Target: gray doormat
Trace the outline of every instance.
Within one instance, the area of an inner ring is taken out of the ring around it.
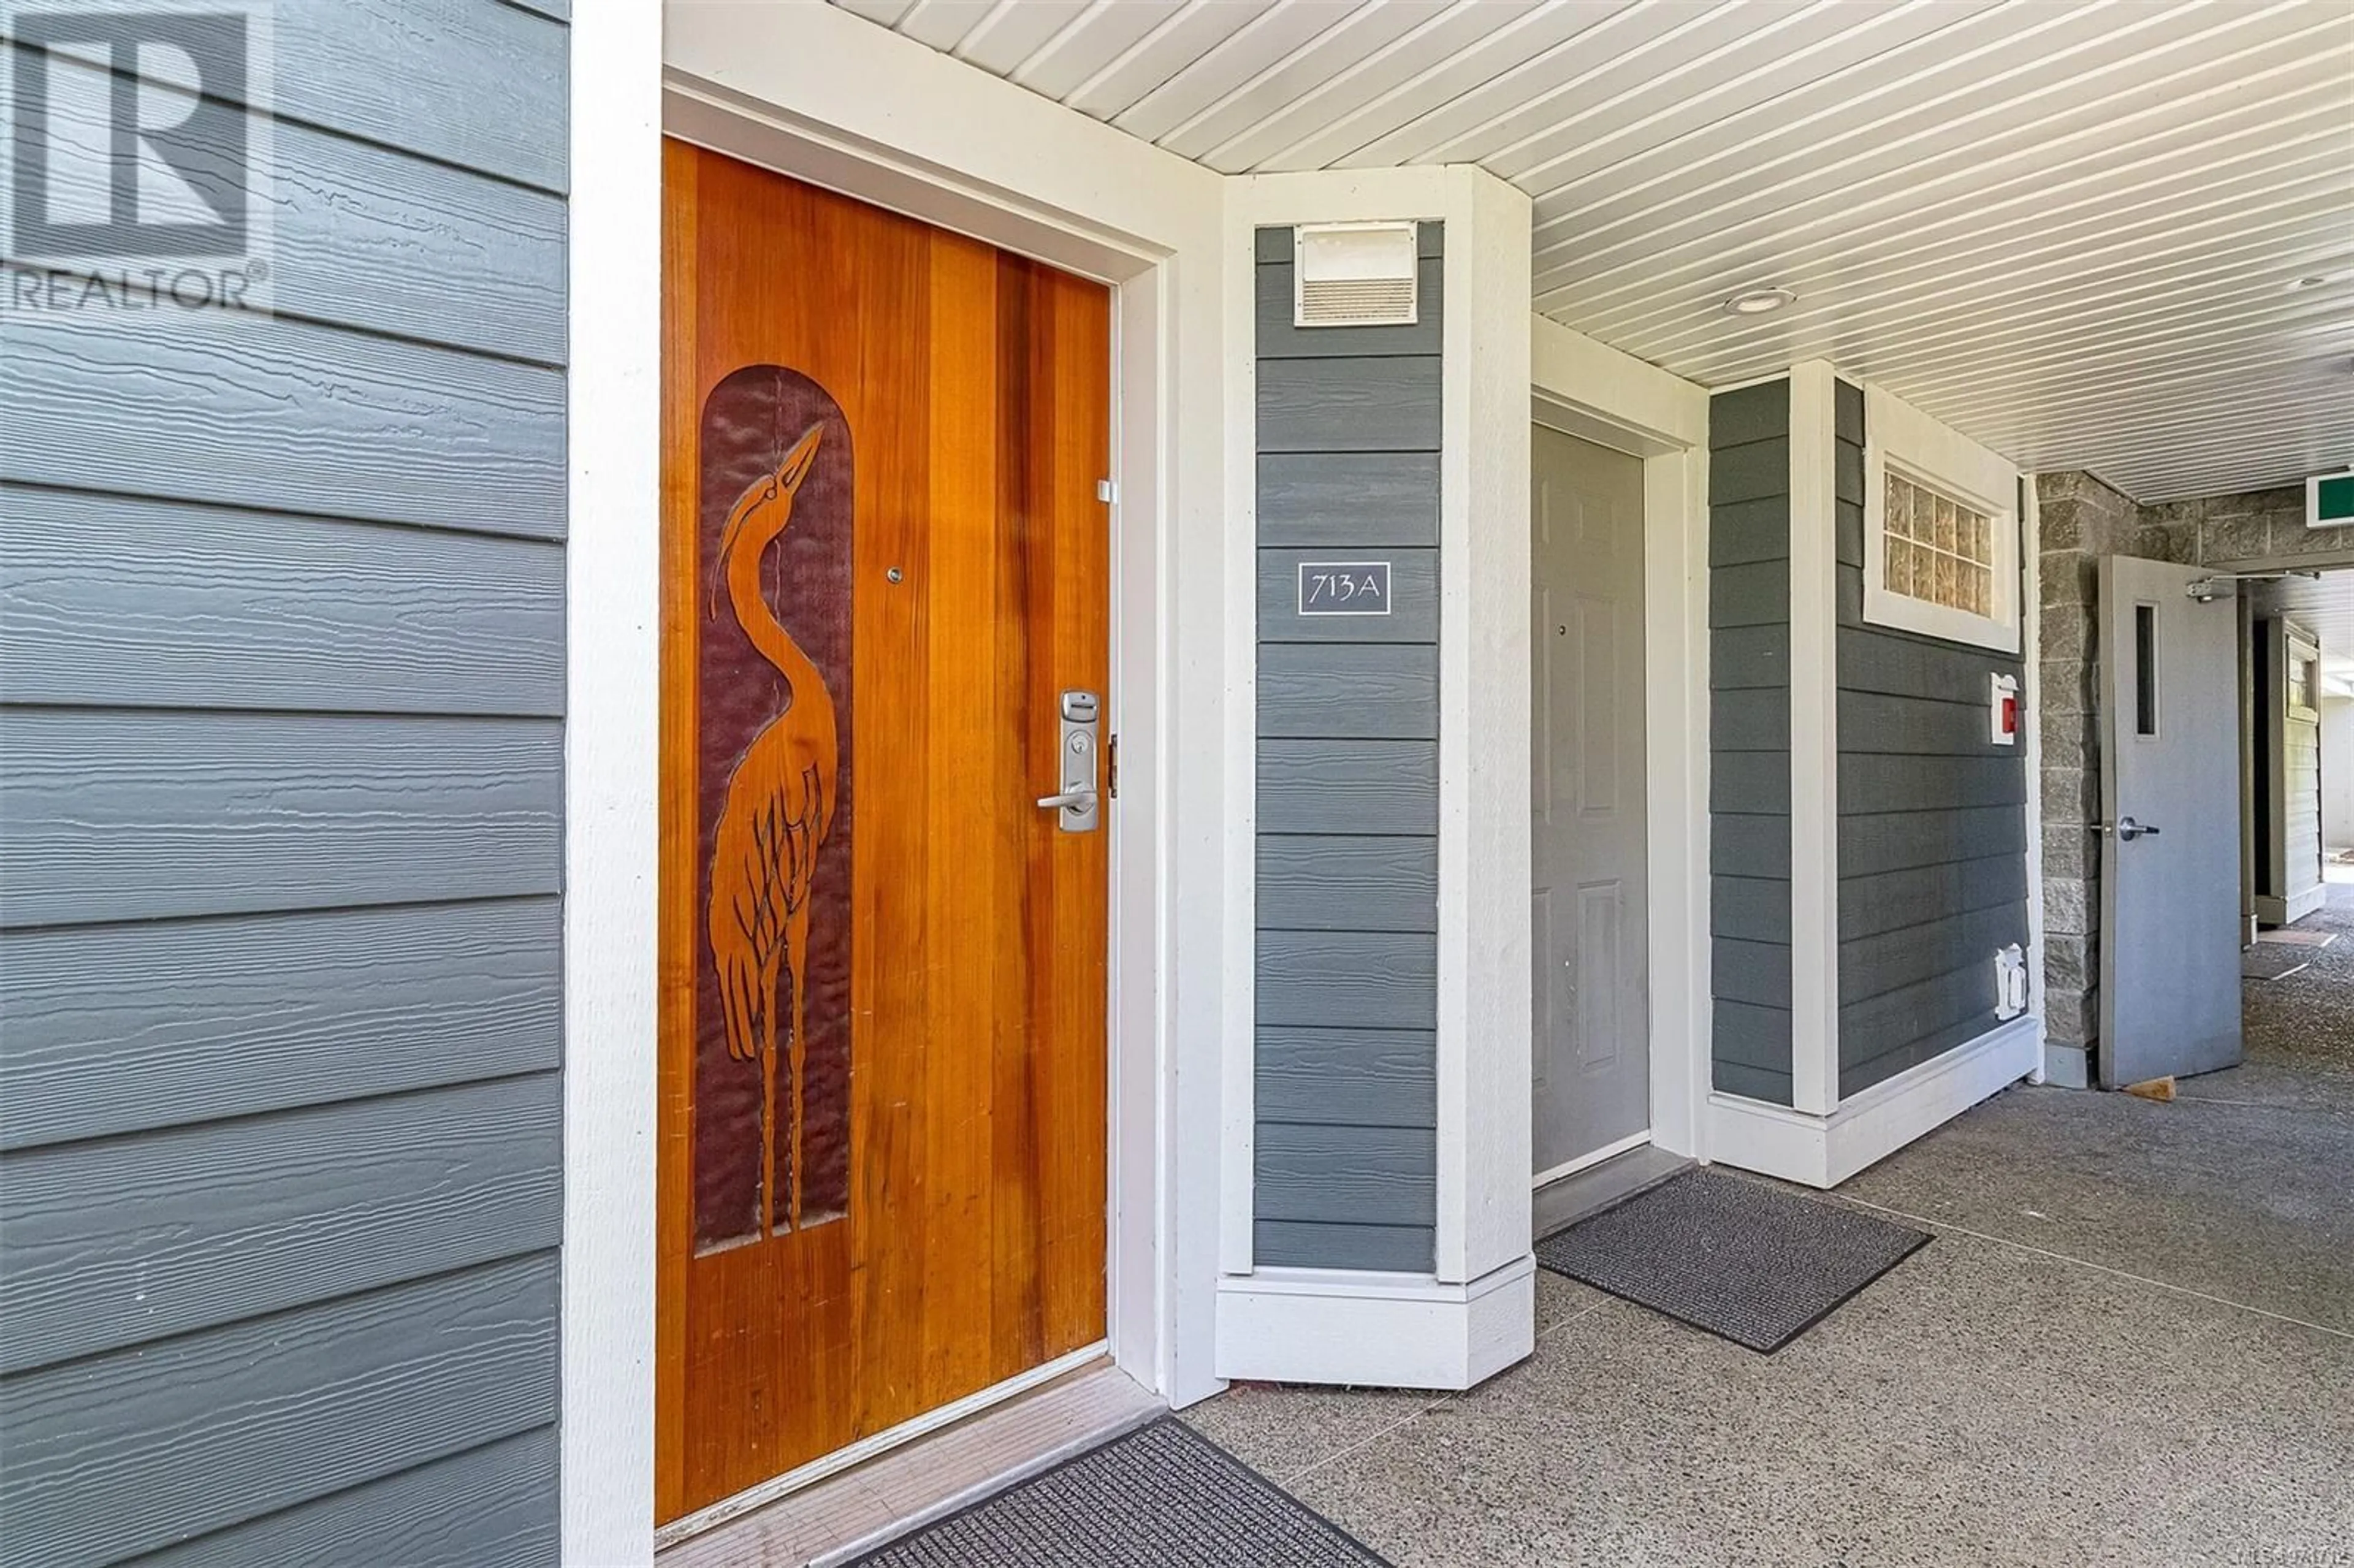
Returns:
[[[1928,1234],[1836,1203],[1807,1198],[1756,1181],[1704,1169],[1687,1172],[1538,1243],[1534,1255],[1542,1266],[1764,1353],[1778,1351],[1932,1238]]]
[[[1173,1416],[1165,1416],[857,1559],[854,1568],[1387,1568],[1381,1558]]]
[[[2259,980],[2275,980],[2286,978],[2309,967],[2313,949],[2309,947],[2260,942],[2241,951],[2242,978]]]
[[[2337,938],[2337,933],[2316,929],[2300,929],[2293,927],[2278,927],[2260,930],[2255,938],[2258,944],[2317,948],[2329,947]]]

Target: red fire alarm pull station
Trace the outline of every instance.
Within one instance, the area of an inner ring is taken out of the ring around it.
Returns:
[[[2019,683],[2016,676],[1996,673],[1991,676],[1991,739],[1994,744],[2006,746],[2016,745],[2019,726]]]

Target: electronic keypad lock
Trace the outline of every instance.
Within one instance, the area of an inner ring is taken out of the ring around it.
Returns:
[[[1061,694],[1058,747],[1059,792],[1037,799],[1039,808],[1058,810],[1058,826],[1066,832],[1095,832],[1100,814],[1098,743],[1099,699],[1095,693],[1073,689]]]

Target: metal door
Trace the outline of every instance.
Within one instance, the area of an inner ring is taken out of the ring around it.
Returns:
[[[2190,586],[2211,574],[2185,566],[2112,556],[2098,564],[2103,821],[2098,826],[2101,887],[2099,1082],[2106,1087],[2231,1066],[2241,1060],[2239,755],[2235,596],[2229,593],[2203,601],[2190,597]]]

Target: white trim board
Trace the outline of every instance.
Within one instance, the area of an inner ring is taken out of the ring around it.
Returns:
[[[1792,1012],[1792,1100],[1796,1111],[1821,1116],[1838,1105],[1839,974],[1836,379],[1832,366],[1819,360],[1793,366],[1789,380],[1789,705]]]
[[[1220,1281],[1218,1373],[1227,1378],[1440,1390],[1465,1390],[1526,1357],[1533,1350],[1534,1262],[1524,1240],[1522,1255],[1473,1282],[1444,1283],[1425,1276],[1318,1269],[1271,1268]]]
[[[571,115],[567,394],[567,508],[563,942],[564,1107],[560,1347],[559,1552],[565,1563],[620,1564],[651,1557],[654,1504],[656,983],[661,296],[661,9],[653,5],[582,6],[570,26],[570,101],[598,109]]]
[[[2042,1066],[2042,1021],[2024,1014],[1955,1049],[1848,1098],[1824,1117],[1732,1096],[1711,1095],[1708,1107],[1711,1158],[1715,1161],[1826,1190],[1840,1182]]]
[[[2049,1080],[2048,1013],[2044,980],[2047,909],[2043,873],[2042,792],[2043,743],[2041,736],[2041,515],[2035,476],[2023,473],[2019,481],[2023,663],[2019,708],[2027,781],[2025,833],[2028,928],[2027,959],[2030,989],[2027,1014],[2037,1020],[2039,1039],[2046,1042],[2047,1051],[2039,1054],[2028,1081],[2041,1085]]]

